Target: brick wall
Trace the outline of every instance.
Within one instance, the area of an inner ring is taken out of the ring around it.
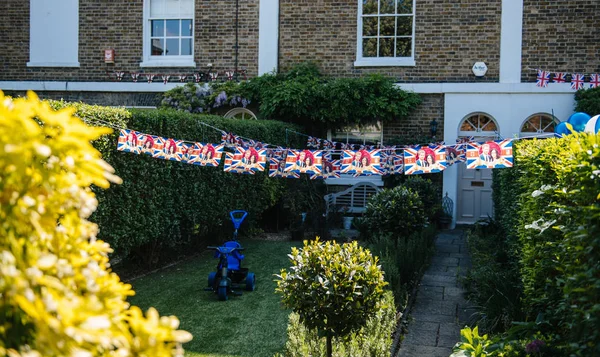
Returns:
[[[404,138],[430,136],[430,122],[435,118],[438,124],[436,137],[439,142],[444,136],[443,128],[444,128],[444,94],[421,94],[422,102],[409,117],[405,120],[389,123],[384,125],[384,144],[390,140],[400,137]]]
[[[524,0],[523,44],[522,57],[522,82],[534,82],[536,78],[536,68],[550,71],[576,73],[600,73],[600,9],[600,1],[592,0],[546,1],[532,0]]]
[[[280,0],[280,52],[279,61],[282,69],[286,69],[296,63],[304,61],[315,61],[325,74],[336,76],[357,76],[362,74],[375,72],[394,77],[398,82],[452,82],[497,81],[499,76],[500,20],[501,14],[501,1],[477,0],[416,0],[416,32],[415,53],[416,67],[389,67],[355,68],[353,64],[356,58],[357,14],[358,0],[335,1],[331,0]],[[472,74],[471,68],[476,61],[484,61],[489,69],[485,77],[480,80]]]
[[[0,41],[1,52],[0,57],[0,80],[37,80],[104,81],[110,80],[105,72],[122,71],[157,73],[193,73],[193,68],[140,68],[139,64],[142,59],[143,15],[143,0],[80,0],[79,68],[29,68],[25,65],[29,59],[29,0],[1,0],[0,5],[0,31],[3,35]],[[194,58],[199,70],[207,70],[206,63],[213,63],[213,69],[221,72],[234,68],[235,19],[235,2],[222,0],[196,0]],[[239,1],[239,69],[246,68],[249,75],[256,75],[258,68],[258,0]],[[115,64],[104,64],[103,49],[115,48]]]

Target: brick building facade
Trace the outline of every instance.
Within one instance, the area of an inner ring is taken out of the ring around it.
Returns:
[[[239,0],[239,42],[238,67],[252,76],[276,70],[285,70],[297,63],[313,60],[327,76],[352,77],[378,73],[394,78],[400,87],[420,93],[424,101],[408,120],[387,125],[382,129],[384,142],[399,136],[428,134],[430,121],[435,118],[439,124],[437,137],[453,143],[457,137],[473,135],[484,139],[543,133],[552,130],[547,128],[530,131],[532,117],[553,121],[566,120],[573,111],[573,91],[567,83],[536,87],[536,69],[559,72],[590,74],[600,72],[600,2],[596,0],[548,1],[521,0],[395,0]],[[166,55],[170,38],[168,27],[169,9],[161,8],[167,29],[161,37],[155,34],[153,4],[164,0],[3,0],[0,6],[0,88],[12,94],[34,88],[42,97],[61,98],[107,105],[156,106],[162,92],[178,85],[174,79],[165,85],[158,76],[153,83],[132,83],[129,77],[118,83],[107,75],[116,71],[164,74],[188,74],[209,69],[222,73],[235,67],[236,1],[177,0],[169,1],[193,8],[193,33],[185,35],[182,21],[177,35],[181,41],[175,51],[183,55],[185,37],[190,35],[193,50],[187,61],[150,61],[157,42]],[[444,171],[444,190],[455,201],[455,220],[466,224],[491,213],[489,179],[485,173],[472,174],[454,166]],[[39,7],[54,4],[67,10],[71,17],[64,19],[78,35],[68,43],[43,44],[44,30],[39,21]],[[471,67],[477,62],[484,62],[487,67],[485,75],[476,77]],[[104,63],[104,49],[115,49],[115,64]],[[45,64],[44,50],[51,56],[62,50],[72,56],[57,54],[55,63]],[[485,182],[482,186],[468,186],[473,180]],[[59,65],[63,57],[69,60],[65,67]]]

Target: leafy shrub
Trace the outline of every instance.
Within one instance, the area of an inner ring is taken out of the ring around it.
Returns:
[[[431,226],[426,228],[420,232],[416,232],[404,239],[396,239],[393,233],[378,234],[371,238],[369,245],[370,250],[379,258],[391,291],[393,292],[398,311],[399,310],[404,310],[408,301],[409,293],[418,281],[427,266],[434,252],[434,245],[436,234],[436,228]]]
[[[591,116],[594,116],[600,114],[600,87],[595,88],[578,90],[575,95],[576,104],[575,111],[578,112],[584,112]]]
[[[199,84],[193,83],[187,83],[183,86],[176,87],[164,93],[160,108],[163,109],[173,109],[190,113],[207,113],[214,112],[214,109],[224,107],[241,107],[245,108],[250,104],[250,100],[245,97],[245,86],[233,81],[224,82]]]
[[[480,309],[479,325],[489,332],[506,331],[511,325],[513,321],[520,321],[524,319],[522,311],[521,301],[523,290],[519,272],[519,258],[515,241],[510,239],[498,222],[494,219],[474,225],[467,234],[470,255],[472,259],[472,266],[467,275],[465,282],[470,300]]]
[[[559,336],[554,342],[566,354],[588,356],[600,354],[600,260],[600,176],[600,135],[586,134],[576,134],[560,139],[522,141],[515,144],[515,166],[512,170],[500,170],[495,179],[499,179],[497,197],[503,197],[496,202],[503,205],[499,210],[508,222],[517,222],[508,232],[515,235],[518,242],[520,263],[520,278],[524,287],[523,308],[529,320],[540,319],[547,321],[543,333]],[[511,199],[515,208],[511,212],[508,206]],[[510,190],[501,190],[510,184],[515,186]]]
[[[367,204],[365,213],[360,221],[361,234],[368,238],[380,233],[393,233],[396,240],[401,237],[410,235],[414,232],[420,232],[427,223],[427,216],[425,215],[423,203],[417,193],[411,189],[403,186],[399,186],[392,189],[385,189],[370,198]]]
[[[2,115],[0,129],[0,235],[0,356],[65,356],[120,355],[183,356],[181,344],[191,339],[191,334],[177,329],[179,322],[175,317],[159,317],[155,309],[150,309],[145,317],[138,307],[130,307],[126,299],[133,294],[130,285],[122,284],[117,275],[109,271],[108,254],[111,250],[108,244],[96,238],[98,227],[87,219],[96,208],[97,201],[90,187],[107,188],[110,182],[121,182],[109,165],[101,159],[101,153],[89,143],[110,132],[107,128],[90,128],[72,115],[73,109],[55,112],[32,93],[26,99],[8,100],[0,93],[0,111]]]
[[[433,223],[437,221],[442,213],[441,196],[441,187],[428,179],[425,179],[419,176],[411,176],[403,182],[402,186],[410,189],[415,192],[417,192],[422,202],[425,209],[425,213],[430,223]]]
[[[370,317],[381,309],[381,301],[386,283],[379,267],[377,258],[372,256],[369,251],[359,246],[356,241],[339,245],[335,241],[321,242],[317,239],[311,242],[305,241],[302,249],[294,247],[290,256],[292,266],[289,271],[283,269],[278,277],[276,291],[281,294],[283,304],[299,314],[300,320],[308,329],[317,331],[327,337],[327,355],[331,357],[331,341],[334,336],[343,337],[362,328]]]
[[[385,292],[381,303],[383,307],[367,320],[366,325],[356,332],[351,333],[347,338],[333,338],[333,356],[340,357],[350,356],[355,357],[389,357],[393,333],[397,323],[397,316],[392,292]],[[326,350],[326,341],[314,330],[307,329],[300,321],[299,315],[291,312],[287,329],[287,340],[283,357],[316,357],[325,356]]]
[[[151,266],[167,253],[188,250],[190,246],[204,244],[206,238],[217,239],[230,236],[231,224],[227,222],[228,212],[233,209],[243,209],[249,212],[248,223],[252,228],[261,217],[262,212],[276,204],[288,189],[286,180],[270,179],[265,175],[237,175],[223,172],[222,168],[208,168],[116,151],[116,134],[111,134],[93,143],[122,178],[125,183],[99,194],[100,208],[91,218],[101,226],[99,237],[111,244],[119,255],[133,254],[142,263]],[[148,133],[191,141],[220,142],[220,133],[198,123],[202,122],[241,135],[274,144],[286,145],[285,128],[298,129],[289,124],[273,121],[237,121],[215,116],[189,114],[180,112],[159,110],[143,110],[130,112],[109,108],[50,101],[54,107],[76,107],[76,115],[88,120],[101,117],[103,121],[113,125],[124,126]],[[299,145],[291,141],[288,145]]]

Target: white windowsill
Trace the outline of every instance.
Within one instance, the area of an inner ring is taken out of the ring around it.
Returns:
[[[354,67],[372,67],[379,66],[377,67],[386,66],[415,66],[416,64],[414,59],[406,59],[384,58],[371,58],[369,59],[363,58],[361,59],[357,59],[354,63]]]
[[[27,67],[80,67],[80,63],[78,62],[27,62]]]
[[[196,67],[196,62],[192,60],[147,60],[140,63],[140,67]]]

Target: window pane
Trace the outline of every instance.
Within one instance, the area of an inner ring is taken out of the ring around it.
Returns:
[[[192,53],[192,39],[182,39],[181,42],[181,55],[191,55]]]
[[[396,35],[399,36],[412,36],[412,30],[413,32],[412,23],[412,16],[401,16],[397,17],[397,30]]]
[[[553,119],[551,117],[545,116],[541,116],[541,121],[542,123],[541,128],[544,132],[548,133],[549,132],[554,132],[555,123]]]
[[[363,17],[363,36],[377,36],[378,17]]]
[[[477,128],[471,123],[469,119],[473,119],[473,117],[470,118],[465,120],[461,126],[460,129],[460,131],[477,131]],[[477,119],[475,116],[474,120],[476,121]]]
[[[379,57],[394,57],[394,39],[392,38],[380,38],[379,43]]]
[[[180,5],[179,0],[165,0],[165,8],[164,12],[166,16],[170,17],[179,16],[180,12]]]
[[[363,39],[363,57],[377,57],[377,39],[375,38],[371,38],[367,39]]]
[[[160,17],[164,16],[164,0],[151,0],[150,3],[150,16],[153,17]]]
[[[396,41],[396,57],[411,57],[412,55],[412,39],[410,38],[397,38]]]
[[[180,20],[166,20],[166,36],[179,36],[180,34],[179,28],[180,24]]]
[[[380,20],[380,36],[394,36],[395,30],[395,17],[381,17]]]
[[[181,0],[180,15],[182,17],[193,17],[194,15],[194,0]]]
[[[397,13],[400,14],[412,14],[413,10],[413,0],[397,0]]]
[[[152,39],[152,42],[151,55],[163,55],[164,45],[163,39]]]
[[[153,20],[151,21],[152,25],[151,36],[154,37],[163,37],[164,35],[164,20]]]
[[[394,14],[395,12],[395,0],[380,0],[380,14]]]
[[[166,55],[168,56],[175,55],[179,55],[179,39],[167,39],[166,44],[167,44],[166,49]]]
[[[192,34],[192,20],[181,20],[181,35],[184,36],[191,36]]]
[[[378,8],[378,4],[377,0],[363,0],[363,14],[377,14]]]

